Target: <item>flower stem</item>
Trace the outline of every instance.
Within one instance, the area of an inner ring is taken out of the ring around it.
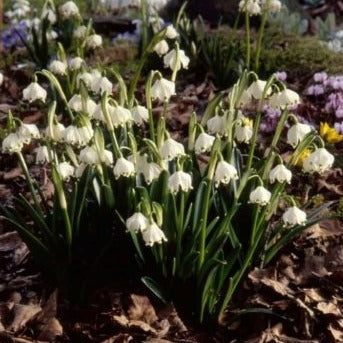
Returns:
[[[250,68],[251,50],[251,44],[250,25],[250,19],[248,11],[246,11],[245,13],[245,17],[246,35],[246,69],[249,70]]]
[[[259,65],[261,52],[262,42],[265,28],[267,17],[267,11],[265,11],[262,16],[260,29],[259,30],[257,46],[255,60],[255,72],[258,73],[259,69]]]

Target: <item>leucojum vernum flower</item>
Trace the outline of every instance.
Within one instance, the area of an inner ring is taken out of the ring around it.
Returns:
[[[142,275],[144,283],[165,299],[173,299],[178,289],[189,289],[197,308],[193,309],[201,321],[222,315],[246,273],[253,265],[269,263],[287,241],[319,218],[311,216],[286,190],[292,179],[300,156],[310,148],[310,153],[303,163],[303,172],[308,174],[323,173],[333,166],[334,158],[316,132],[308,125],[299,123],[290,110],[302,101],[298,94],[273,77],[267,80],[260,80],[255,73],[245,71],[234,85],[214,107],[212,101],[208,105],[210,115],[200,122],[194,112],[188,123],[188,137],[177,137],[168,128],[167,114],[169,103],[177,93],[176,82],[178,73],[189,66],[190,60],[178,45],[179,34],[174,26],[169,26],[156,33],[142,58],[142,67],[150,53],[156,53],[163,61],[167,71],[151,71],[144,86],[145,100],[137,96],[137,84],[142,68],[138,69],[127,85],[119,72],[100,65],[96,68],[87,64],[83,56],[72,55],[69,64],[63,58],[52,60],[47,70],[38,71],[40,81],[43,77],[54,91],[55,100],[36,76],[23,92],[23,99],[29,104],[43,104],[47,112],[45,128],[23,123],[10,113],[8,117],[7,133],[2,142],[2,153],[17,155],[31,194],[32,202],[19,201],[33,218],[28,224],[15,218],[15,209],[2,207],[5,218],[21,233],[37,259],[52,259],[70,262],[76,243],[92,223],[100,230],[127,231],[126,240],[136,249],[139,265],[154,274]],[[50,169],[55,194],[52,205],[48,205],[26,161],[27,145],[35,145],[36,162]],[[262,152],[258,148],[259,125],[265,103],[282,111],[271,145]],[[271,12],[279,10],[279,1],[248,0],[240,2],[240,9],[250,16],[262,14],[268,4]],[[93,50],[102,44],[102,39],[81,25],[75,28],[73,37]],[[61,19],[80,18],[79,10],[71,0],[58,8]],[[286,139],[290,157],[285,160],[278,152],[282,136]],[[159,117],[153,114],[153,108],[162,106],[164,110]],[[254,113],[244,111],[248,104],[254,104]],[[107,227],[98,227],[97,222],[105,219]]]

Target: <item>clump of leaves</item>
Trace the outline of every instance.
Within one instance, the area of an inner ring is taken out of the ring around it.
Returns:
[[[266,75],[279,70],[286,71],[291,79],[296,79],[300,77],[310,78],[316,71],[326,71],[333,74],[338,74],[343,72],[343,56],[329,50],[315,37],[300,37],[293,34],[285,35],[279,31],[271,30],[267,30],[261,55],[261,72]]]

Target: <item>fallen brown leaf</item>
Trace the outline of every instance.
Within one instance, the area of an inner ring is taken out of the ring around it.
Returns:
[[[13,308],[14,319],[7,329],[10,331],[16,332],[18,331],[25,326],[28,322],[32,321],[41,310],[41,306],[34,304],[22,305],[24,304],[16,304]]]

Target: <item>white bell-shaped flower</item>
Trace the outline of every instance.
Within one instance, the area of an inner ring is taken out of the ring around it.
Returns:
[[[76,94],[69,100],[68,104],[73,111],[78,112],[85,112],[89,117],[93,116],[96,109],[97,109],[97,105],[92,99],[88,98],[87,98],[85,102],[82,101],[82,99],[81,95]]]
[[[76,4],[72,1],[67,1],[67,2],[60,6],[59,8],[59,12],[63,20],[64,19],[68,19],[76,17],[80,15],[79,12],[79,10]]]
[[[232,180],[238,179],[238,174],[236,169],[234,166],[223,160],[218,162],[215,172],[214,177],[215,186],[217,187],[221,184],[227,184]]]
[[[289,208],[285,211],[285,212],[282,217],[282,219],[285,225],[286,226],[290,227],[298,225],[305,225],[307,221],[307,216],[306,212],[302,211],[298,207],[294,206]]]
[[[0,88],[2,85],[4,80],[4,76],[1,72],[0,74]]]
[[[247,91],[253,98],[257,100],[261,100],[265,91],[265,88],[267,84],[267,81],[261,80],[256,80],[248,87]],[[271,90],[270,86],[267,91],[266,89],[265,97],[271,94]]]
[[[87,167],[87,164],[83,163],[80,164],[76,167],[75,172],[74,174],[76,178],[81,178],[83,174]]]
[[[305,136],[311,132],[311,128],[309,125],[300,123],[296,123],[288,130],[287,135],[287,143],[289,144],[294,148],[303,140]]]
[[[174,49],[169,52],[169,53],[165,55],[163,59],[165,68],[170,68],[173,72],[176,68],[177,71],[181,69],[182,68],[187,69],[189,65],[190,61],[189,57],[185,54],[184,50],[179,50],[178,52],[176,51],[178,50]]]
[[[101,46],[102,46],[103,41],[101,36],[97,34],[93,34],[86,38],[85,44],[88,49],[95,49]]]
[[[70,60],[68,65],[70,70],[74,71],[77,70],[81,69],[82,65],[84,64],[84,60],[80,57],[76,57]]]
[[[110,111],[110,116],[114,127],[116,128],[120,126],[124,126],[125,124],[133,120],[131,112],[127,109],[121,106],[114,106]]]
[[[226,116],[215,115],[215,116],[209,119],[206,124],[207,128],[209,133],[213,134],[217,134],[221,136],[227,136],[227,121]]]
[[[50,8],[44,8],[42,12],[42,13],[41,17],[43,21],[43,19],[47,19],[51,24],[55,24],[57,20],[56,13]]]
[[[107,77],[101,77],[99,78],[94,78],[91,84],[91,90],[96,93],[98,94],[102,94],[105,92],[106,92],[110,95],[112,93],[113,89],[113,85],[109,80]]]
[[[152,246],[157,243],[158,244],[162,244],[163,241],[167,241],[167,239],[165,236],[164,232],[160,229],[156,223],[150,223],[144,231],[143,230],[142,237],[146,246]]]
[[[250,16],[259,15],[262,13],[262,9],[260,5],[260,1],[258,0],[241,0],[239,3],[239,10],[243,12],[247,12]]]
[[[163,159],[168,161],[172,160],[177,157],[184,156],[185,156],[185,151],[184,146],[180,143],[171,138],[168,138],[163,144],[160,149],[160,153]]]
[[[86,35],[87,31],[87,27],[83,25],[82,25],[78,27],[74,30],[73,35],[75,38],[80,39],[84,39]]]
[[[166,54],[169,50],[169,46],[166,40],[162,40],[156,44],[154,48],[154,51],[160,56],[162,56]]]
[[[263,206],[267,205],[270,201],[271,197],[271,193],[265,188],[262,186],[258,186],[257,188],[250,193],[249,200],[250,203],[257,204]]]
[[[143,175],[145,182],[149,185],[156,179],[161,175],[162,169],[157,163],[153,162],[148,162],[147,155],[141,155],[137,154],[136,159],[136,169],[138,173]]]
[[[36,82],[33,82],[23,90],[23,99],[26,100],[31,103],[37,100],[40,100],[45,103],[47,95],[47,91]]]
[[[126,227],[129,232],[138,233],[138,232],[142,232],[147,229],[147,228],[150,224],[149,220],[143,214],[139,212],[136,212],[130,217],[126,220]]]
[[[243,117],[237,121],[237,123],[235,127],[235,139],[240,143],[249,143],[253,135],[253,121],[247,118]]]
[[[85,125],[83,126],[78,128],[79,134],[81,138],[81,145],[79,146],[84,146],[88,144],[90,142],[94,135],[94,131],[91,125]]]
[[[74,176],[75,168],[68,162],[62,162],[57,165],[57,168],[56,168],[62,180],[64,180],[68,181],[70,178],[70,177]]]
[[[114,167],[114,171],[115,179],[119,179],[122,176],[127,178],[133,176],[135,173],[135,168],[133,163],[122,157],[120,157],[116,162]]]
[[[26,144],[29,144],[32,138],[38,139],[39,137],[40,139],[40,134],[39,130],[35,124],[29,124],[21,123],[18,130],[18,134],[23,142]]]
[[[280,183],[287,182],[285,183],[290,183],[292,178],[292,172],[288,169],[282,164],[279,164],[271,170],[269,174],[269,179],[271,183],[274,183],[276,181]]]
[[[132,108],[132,114],[134,122],[139,126],[143,125],[143,123],[147,122],[149,118],[149,112],[147,108],[143,106],[138,105]]]
[[[179,192],[180,191],[187,192],[191,190],[192,188],[192,180],[191,175],[182,171],[175,171],[170,177],[168,181],[168,187],[171,192],[175,194]]]
[[[175,83],[166,79],[162,78],[161,79],[157,79],[151,88],[151,95],[152,99],[157,99],[161,101],[168,101],[172,95],[175,95]]]
[[[173,25],[168,25],[166,29],[166,37],[169,39],[176,39],[179,35],[179,34],[176,29],[175,29]]]
[[[196,154],[199,154],[209,152],[211,149],[215,140],[215,137],[208,134],[204,132],[203,132],[201,133],[200,133],[195,142],[195,146],[194,146]]]
[[[301,100],[299,96],[296,92],[289,89],[285,89],[280,92],[275,93],[270,97],[269,106],[274,109],[284,109],[288,107],[297,105],[301,103]]]
[[[303,170],[306,172],[310,173],[314,173],[316,172],[321,174],[328,170],[333,166],[334,160],[334,156],[328,152],[325,148],[319,148],[316,150],[305,159],[303,163]]]
[[[67,127],[61,132],[63,141],[69,144],[77,146],[82,146],[83,144],[83,140],[80,134],[78,127],[73,125],[71,125]]]
[[[87,89],[91,89],[91,86],[94,79],[94,77],[91,73],[85,72],[81,74],[78,74],[76,78],[76,79],[78,87],[80,86],[81,82],[82,81],[87,88]]]
[[[98,152],[95,147],[91,146],[88,146],[86,147],[80,151],[79,157],[79,161],[87,165],[95,165],[100,163],[100,157]]]
[[[52,124],[51,128],[49,127],[46,128],[44,133],[46,137],[51,139],[56,142],[61,142],[62,140],[62,131],[66,129],[65,128],[63,124],[59,123],[55,124]]]
[[[67,70],[67,66],[64,62],[56,60],[53,60],[49,65],[49,67],[48,67],[51,72],[56,75],[65,75]]]
[[[48,149],[46,146],[40,146],[34,150],[36,154],[36,164],[43,164],[51,162],[51,160]]]
[[[280,0],[263,0],[264,10],[268,11],[270,13],[275,13],[280,12],[281,8],[282,8],[282,4]]]
[[[17,152],[21,152],[24,143],[20,136],[16,133],[10,133],[9,135],[5,137],[2,143],[2,152],[11,154]]]

